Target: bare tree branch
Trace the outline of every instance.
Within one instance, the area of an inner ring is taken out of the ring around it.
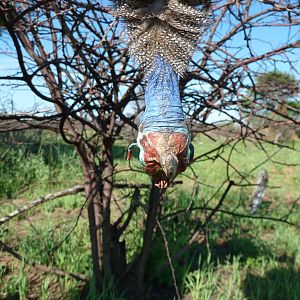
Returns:
[[[32,209],[33,208],[51,200],[52,200],[66,196],[70,195],[74,195],[78,193],[83,191],[83,185],[76,185],[72,187],[61,191],[49,194],[43,197],[41,197],[23,206],[12,212],[6,216],[0,218],[0,225],[2,225],[7,222],[21,214]]]

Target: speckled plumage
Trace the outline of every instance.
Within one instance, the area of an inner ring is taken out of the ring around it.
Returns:
[[[115,2],[119,5],[114,15],[121,17],[126,21],[128,29],[128,41],[130,54],[138,60],[147,73],[151,72],[154,66],[154,59],[158,56],[166,60],[180,76],[183,76],[187,69],[188,63],[194,52],[199,39],[206,29],[210,22],[209,13],[209,2],[205,0],[201,1],[193,0],[143,0],[120,0]]]

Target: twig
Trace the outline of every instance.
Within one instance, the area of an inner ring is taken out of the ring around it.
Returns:
[[[201,226],[204,227],[209,222],[219,209],[222,205],[227,195],[231,188],[234,184],[234,182],[233,181],[229,181],[228,186],[227,185],[226,189],[223,194],[215,208],[213,209],[212,210],[210,214],[206,219],[205,223]]]
[[[151,184],[140,184],[124,183],[114,183],[114,188],[119,189],[126,189],[124,188],[137,189],[135,188],[141,189],[139,188],[146,189],[151,188]]]
[[[113,225],[113,226],[116,230],[116,234],[118,237],[119,238],[121,236],[128,226],[132,218],[132,217],[136,210],[139,205],[140,193],[139,189],[136,188],[132,196],[132,200],[129,208]],[[123,218],[126,213],[127,215],[127,217],[123,224],[118,228],[118,226]]]
[[[229,183],[224,192],[217,205],[212,209],[210,214],[207,218],[205,222],[202,224],[199,222],[196,227],[193,233],[191,238],[189,240],[188,244],[181,248],[173,258],[173,260],[177,260],[188,251],[193,243],[199,238],[199,234],[200,228],[205,228],[211,218],[218,212],[220,207],[224,201],[226,197],[227,194],[234,183],[233,181],[229,181]],[[158,274],[159,274],[164,267],[165,267],[166,263],[165,263],[150,279],[151,280]]]
[[[138,188],[139,189],[141,188],[146,189],[151,188],[151,184],[141,184],[123,183],[114,183],[114,188],[119,189],[129,188],[134,189]],[[181,180],[177,180],[170,183],[170,187],[180,184],[183,184],[183,181]]]
[[[20,214],[25,212],[37,206],[49,201],[69,195],[73,195],[78,193],[84,191],[84,186],[82,185],[76,185],[72,187],[55,193],[51,193],[43,197],[41,197],[17,209],[6,216],[2,217],[0,220],[0,225],[4,224],[5,223],[14,218]],[[114,183],[114,188],[120,189],[127,188],[149,188],[152,186],[148,184],[126,184],[128,183],[120,184],[116,183],[115,185]],[[182,181],[175,181],[171,184],[173,185],[182,183]]]
[[[87,203],[87,198],[86,200],[81,207],[78,215],[77,215],[75,223],[71,229],[60,242],[56,245],[49,251],[51,254],[55,251],[59,249],[62,244],[68,239],[76,228],[79,222],[79,220],[82,215],[83,210]]]
[[[0,241],[0,249],[10,254],[17,259],[24,262],[26,264],[44,273],[49,273],[54,274],[60,276],[68,276],[80,281],[88,282],[89,278],[86,276],[82,274],[77,274],[72,272],[64,271],[55,267],[53,268],[43,265],[40,264],[33,261],[29,260],[26,259],[17,252],[10,246]]]
[[[286,224],[292,226],[296,226],[297,228],[297,224],[294,223],[286,220],[287,219],[278,218],[270,216],[261,216],[245,214],[229,211],[222,209],[217,209],[219,210],[215,212],[218,213],[222,213],[233,216],[241,218],[257,219],[261,220],[272,221]],[[186,214],[186,209],[183,209],[176,212],[171,213],[163,217],[163,221],[164,220],[168,218],[172,218],[177,216],[181,214]],[[215,208],[208,207],[204,206],[198,206],[190,209],[188,213],[190,214],[192,211],[203,210],[209,211],[213,211]]]
[[[167,240],[166,235],[162,226],[158,219],[156,219],[156,222],[159,229],[162,235],[164,242],[166,252],[168,260],[169,265],[171,270],[173,282],[176,294],[178,300],[180,300],[180,296],[177,284],[176,279],[175,271],[173,266],[171,257],[168,245],[168,241]]]
[[[83,185],[77,185],[70,188],[54,193],[49,194],[43,197],[41,197],[37,199],[30,203],[29,203],[5,216],[0,219],[0,225],[1,225],[7,222],[13,218],[14,218],[20,214],[25,212],[31,209],[48,201],[52,200],[69,195],[73,195],[83,191]]]

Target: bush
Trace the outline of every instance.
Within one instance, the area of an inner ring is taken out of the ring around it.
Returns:
[[[68,145],[55,141],[55,143],[39,144],[23,144],[19,145],[6,143],[0,144],[0,162],[1,166],[0,171],[0,199],[15,198],[20,190],[36,183],[47,183],[50,181],[56,181],[75,178],[77,178],[80,173],[80,164],[76,156],[73,148]]]
[[[49,167],[46,165],[42,156],[30,155],[26,155],[26,151],[21,149],[17,150],[6,151],[5,156],[4,154],[1,161],[0,176],[0,198],[12,198],[16,196],[17,191],[23,187],[34,183],[36,179],[42,180],[46,180],[49,176]]]

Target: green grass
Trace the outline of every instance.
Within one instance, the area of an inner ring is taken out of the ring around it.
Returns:
[[[299,229],[285,224],[266,220],[246,219],[220,213],[206,226],[206,235],[178,260],[173,261],[177,282],[181,293],[194,300],[215,299],[299,299],[300,291],[300,242]],[[194,207],[206,205],[214,207],[224,191],[225,185],[217,194],[216,192],[223,182],[229,179],[244,185],[240,187],[234,186],[227,195],[222,209],[248,215],[253,188],[244,184],[254,183],[259,172],[264,168],[269,172],[269,184],[264,203],[256,215],[280,217],[286,216],[295,205],[289,220],[299,225],[300,217],[299,203],[294,202],[299,196],[300,176],[300,156],[297,152],[267,144],[262,146],[249,142],[239,142],[232,151],[232,145],[223,148],[219,152],[204,156],[175,180],[182,180],[184,184],[168,189],[163,204],[163,216],[183,209],[183,213],[174,218],[164,219],[161,222],[166,234],[171,255],[175,255],[186,245],[197,222],[205,219],[205,210],[193,210]],[[84,199],[80,194],[55,200],[38,207],[0,227],[0,239],[13,246],[24,258],[72,272],[91,275],[92,271],[87,219],[85,208],[79,220],[78,225],[74,228],[81,208],[84,204]],[[73,149],[47,135],[41,146],[22,146],[7,151],[7,144],[0,145],[2,156],[0,174],[0,217],[14,210],[18,206],[48,193],[82,182],[80,164]],[[0,256],[0,298],[17,297],[21,299],[34,295],[39,299],[79,299],[81,286],[78,282],[70,278],[43,274],[23,263],[15,260],[3,252]],[[159,232],[152,248],[145,276],[155,285],[173,286],[170,268],[165,264],[167,257],[163,240]],[[142,230],[145,218],[145,212],[141,207],[135,215],[131,224],[126,231],[127,260],[131,260],[139,250],[142,244]],[[122,295],[118,295],[113,281],[107,283],[100,295],[96,293],[91,280],[88,294],[88,299],[127,299]],[[116,173],[115,179],[120,182],[151,183],[148,175],[133,171]],[[215,143],[207,138],[200,137],[195,140],[196,157],[221,144],[222,138]],[[115,163],[118,171],[128,168],[128,163],[124,159],[125,145],[119,141],[115,148]],[[129,206],[130,190],[114,190],[114,195],[124,210]],[[141,170],[136,153],[131,165],[134,169]],[[141,190],[141,202],[147,203],[148,191]],[[228,170],[225,160],[230,158],[231,166]],[[198,184],[198,192],[193,194],[196,180]],[[113,209],[113,216],[117,216],[117,209]],[[297,142],[294,146],[299,150],[300,143]],[[184,213],[188,206],[192,209]],[[267,159],[266,152],[272,158]]]

